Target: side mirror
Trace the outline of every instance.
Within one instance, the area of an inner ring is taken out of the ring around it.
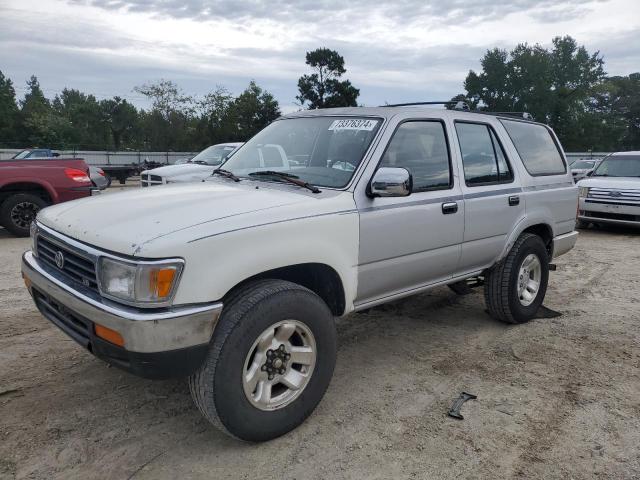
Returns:
[[[589,177],[592,176],[593,172],[594,174],[594,170],[590,170],[592,171],[587,172],[585,176]]]
[[[410,195],[413,186],[412,175],[407,169],[403,168],[381,167],[376,171],[370,184],[369,192],[371,197],[404,197]]]

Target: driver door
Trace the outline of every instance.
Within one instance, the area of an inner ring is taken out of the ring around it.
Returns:
[[[409,119],[400,121],[385,147],[377,167],[403,167],[411,173],[413,180],[412,193],[405,197],[371,198],[361,192],[356,194],[356,202],[360,215],[360,240],[356,308],[380,302],[387,298],[411,293],[423,287],[449,279],[457,269],[460,256],[464,230],[464,204],[457,174],[451,155],[445,123],[438,119]],[[375,170],[362,178],[368,184]]]

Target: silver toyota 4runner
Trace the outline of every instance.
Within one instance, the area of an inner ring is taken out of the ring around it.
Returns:
[[[158,186],[62,204],[42,210],[32,228],[33,249],[24,255],[22,269],[26,284],[41,313],[94,355],[122,369],[147,378],[188,377],[192,396],[204,416],[227,433],[247,441],[272,439],[296,427],[314,410],[328,388],[337,356],[334,318],[434,288],[476,278],[484,284],[487,309],[494,318],[512,324],[533,319],[545,296],[551,259],[570,250],[576,241],[575,227],[578,193],[559,142],[550,127],[520,118],[455,110],[393,107],[351,108],[296,112],[274,122],[237,150],[207,181],[191,184]]]

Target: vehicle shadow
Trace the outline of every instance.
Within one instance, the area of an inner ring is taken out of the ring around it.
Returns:
[[[591,224],[585,228],[578,229],[579,232],[586,232],[606,234],[616,234],[634,236],[640,235],[640,226],[637,227],[621,225],[609,224]]]
[[[110,367],[87,353],[80,353],[70,340],[63,340],[62,350],[49,367],[56,372],[55,378],[37,379],[38,389],[27,389],[23,397],[15,399],[18,417],[15,422],[34,425],[29,437],[45,451],[37,461],[39,473],[63,472],[86,477],[126,477],[157,455],[154,464],[171,469],[191,460],[205,462],[208,457],[232,469],[247,463],[260,463],[263,455],[272,456],[286,462],[285,453],[301,449],[300,444],[320,435],[329,443],[331,437],[340,435],[343,419],[351,418],[349,429],[366,432],[372,415],[389,415],[389,403],[393,398],[408,416],[437,404],[436,409],[444,409],[436,392],[442,390],[447,398],[457,396],[466,381],[468,370],[479,366],[478,359],[459,353],[469,349],[470,342],[485,346],[509,330],[509,326],[491,320],[485,312],[480,292],[460,297],[446,288],[439,289],[398,302],[337,320],[339,351],[334,377],[325,398],[311,418],[296,430],[274,441],[258,445],[248,444],[232,439],[215,428],[201,415],[191,400],[185,379],[158,381],[141,379]],[[67,449],[85,452],[84,461],[79,464],[67,459]],[[368,406],[369,414],[354,416],[354,405]],[[52,435],[57,437],[54,445],[48,441]],[[49,400],[43,406],[42,395]],[[398,371],[413,372],[403,376]]]

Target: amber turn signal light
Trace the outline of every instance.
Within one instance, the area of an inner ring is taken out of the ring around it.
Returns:
[[[103,326],[98,324],[94,324],[94,331],[97,337],[101,338],[111,343],[124,348],[124,340],[120,333],[116,331]]]
[[[150,291],[156,299],[163,299],[168,297],[171,292],[176,271],[175,267],[169,267],[167,268],[163,268],[151,271],[150,280]]]

